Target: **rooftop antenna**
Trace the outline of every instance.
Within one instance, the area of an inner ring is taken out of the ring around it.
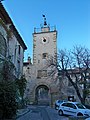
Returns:
[[[44,19],[44,26],[48,25],[47,24],[45,15],[42,15]]]

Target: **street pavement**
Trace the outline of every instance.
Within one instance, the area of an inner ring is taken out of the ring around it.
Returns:
[[[55,110],[55,109],[48,106],[36,106],[30,105],[28,106],[24,109],[19,110],[17,114],[16,120],[78,120],[80,119],[75,118],[77,119],[73,118],[75,119],[71,118],[69,119],[69,117],[63,116],[59,116],[57,110]],[[84,119],[86,120],[90,120],[90,118],[86,118],[88,119]]]
[[[85,119],[88,120],[90,120],[90,118]]]
[[[46,110],[50,118],[50,120],[69,120],[67,117],[63,116],[59,116],[57,111],[53,108],[49,107],[46,107]]]
[[[63,116],[59,116],[56,110],[55,109],[48,106],[30,106],[32,105],[28,106],[25,110],[22,110],[18,112],[16,120],[70,120],[68,118]]]

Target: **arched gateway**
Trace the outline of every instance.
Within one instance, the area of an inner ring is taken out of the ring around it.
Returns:
[[[35,98],[36,104],[41,105],[49,105],[50,104],[50,100],[49,96],[50,98],[49,92],[49,88],[45,85],[40,85],[36,88],[35,93]]]

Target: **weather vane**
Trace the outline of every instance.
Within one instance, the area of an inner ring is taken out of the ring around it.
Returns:
[[[44,19],[44,26],[48,25],[47,24],[45,15],[42,15]]]

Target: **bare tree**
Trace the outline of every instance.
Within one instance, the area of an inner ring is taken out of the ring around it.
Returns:
[[[90,50],[84,47],[79,46],[75,46],[73,50],[68,51],[64,50],[60,50],[58,56],[58,60],[57,65],[58,71],[60,74],[57,74],[60,76],[61,74],[65,76],[67,77],[67,78],[74,88],[76,92],[79,99],[80,99],[81,103],[85,104],[85,101],[87,97],[90,93],[89,86],[90,88]],[[74,81],[73,79],[74,76]],[[73,78],[72,76],[73,74]]]

